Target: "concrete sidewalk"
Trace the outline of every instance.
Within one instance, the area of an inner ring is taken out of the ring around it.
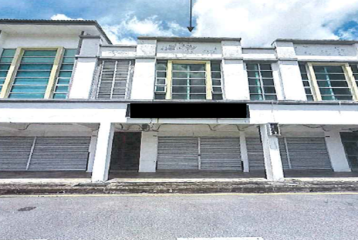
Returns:
[[[286,179],[282,182],[271,182],[261,178],[227,179],[223,178],[217,179],[200,179],[196,178],[170,179],[165,178],[149,179],[126,178],[118,179],[113,179],[107,182],[93,183],[88,179],[71,179],[0,179],[0,195],[25,194],[123,194],[144,193],[148,194],[163,193],[180,193],[184,194],[193,193],[280,193],[303,192],[358,192],[358,178],[314,178]]]

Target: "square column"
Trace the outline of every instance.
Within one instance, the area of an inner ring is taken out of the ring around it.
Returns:
[[[240,132],[240,147],[241,157],[243,164],[243,172],[249,172],[249,165],[248,154],[247,150],[246,137],[245,132]]]
[[[141,147],[140,151],[139,172],[156,172],[157,153],[158,147],[158,142],[157,133],[155,132],[142,132]]]
[[[114,127],[112,123],[108,122],[101,122],[100,125],[98,134],[96,150],[94,163],[93,165],[92,182],[99,182],[108,180],[108,176],[111,157],[112,146],[114,133]]]
[[[282,181],[284,180],[284,176],[282,163],[279,149],[279,145],[278,138],[275,136],[269,135],[269,124],[264,124],[266,125],[260,125],[260,131],[263,148],[265,165],[266,175],[267,175],[267,179],[271,181]]]
[[[331,131],[329,132],[325,132],[325,138],[328,151],[332,167],[335,173],[336,172],[351,172],[351,170],[346,156],[345,151],[343,144],[341,140],[340,132],[338,131]]]

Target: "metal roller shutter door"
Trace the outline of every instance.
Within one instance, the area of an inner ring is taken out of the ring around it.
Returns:
[[[0,137],[0,171],[25,171],[26,169],[34,139],[33,137]]]
[[[158,137],[158,153],[157,170],[198,170],[198,139],[191,137]]]
[[[252,138],[248,137],[250,138],[246,138],[247,151],[248,153],[249,167],[250,171],[254,170],[265,170],[264,157],[263,148],[260,138]]]
[[[29,170],[34,171],[67,171],[69,170],[86,171],[88,158],[90,141],[90,137],[37,137],[36,142],[30,164]]]
[[[213,171],[222,170],[241,170],[241,161],[240,146],[240,142],[239,138],[206,138],[202,137],[204,138],[200,138],[200,145],[201,163],[200,170],[209,170]]]
[[[329,156],[325,141],[325,138],[319,137],[303,137],[295,138],[290,137],[286,138],[287,146],[287,150],[286,156],[288,156],[288,160],[290,163],[291,169],[288,164],[282,164],[286,169],[299,170],[303,169],[308,170],[332,170]],[[286,153],[281,152],[281,156]],[[280,148],[281,151],[286,149]]]

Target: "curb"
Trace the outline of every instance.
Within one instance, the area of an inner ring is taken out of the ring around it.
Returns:
[[[302,182],[292,181],[290,182],[247,182],[243,183],[229,182],[215,182],[207,183],[203,182],[193,183],[181,182],[171,183],[167,182],[161,183],[100,183],[91,183],[71,185],[72,184],[0,184],[0,195],[42,195],[65,194],[139,194],[143,193],[150,194],[168,194],[172,193],[187,194],[224,193],[311,193],[344,192],[358,192],[358,182],[352,181],[339,182],[335,181],[331,182]]]

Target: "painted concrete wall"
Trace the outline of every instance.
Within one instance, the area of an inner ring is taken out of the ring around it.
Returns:
[[[244,64],[242,60],[225,60],[224,58],[222,65],[223,77],[224,89],[224,93],[225,99],[230,100],[250,100],[249,91],[249,87],[247,79],[247,75],[244,69]]]
[[[152,59],[136,59],[135,64],[135,68],[132,85],[131,99],[135,99],[150,100],[154,99],[154,95],[155,73],[155,66],[156,62],[154,58]]]
[[[37,34],[36,35],[6,34],[1,47],[6,48],[29,47],[55,47],[74,48],[78,48],[79,39],[78,35],[67,35],[60,34],[52,36]]]
[[[100,47],[101,39],[98,37],[92,38],[94,37],[86,36],[88,37],[82,36],[82,46],[80,50],[80,54],[77,59],[69,92],[69,99],[89,99],[91,94],[91,89],[93,85],[94,78],[95,72],[97,65],[98,57],[100,54]]]
[[[325,132],[326,138],[325,137],[327,147],[331,162],[333,170],[336,172],[349,172],[351,171],[349,165],[345,152],[341,139],[339,130],[337,131],[338,130],[335,131]]]
[[[156,172],[157,153],[158,147],[158,140],[157,136],[158,136],[156,132],[142,132],[141,146],[140,153],[140,157],[139,172]]]

